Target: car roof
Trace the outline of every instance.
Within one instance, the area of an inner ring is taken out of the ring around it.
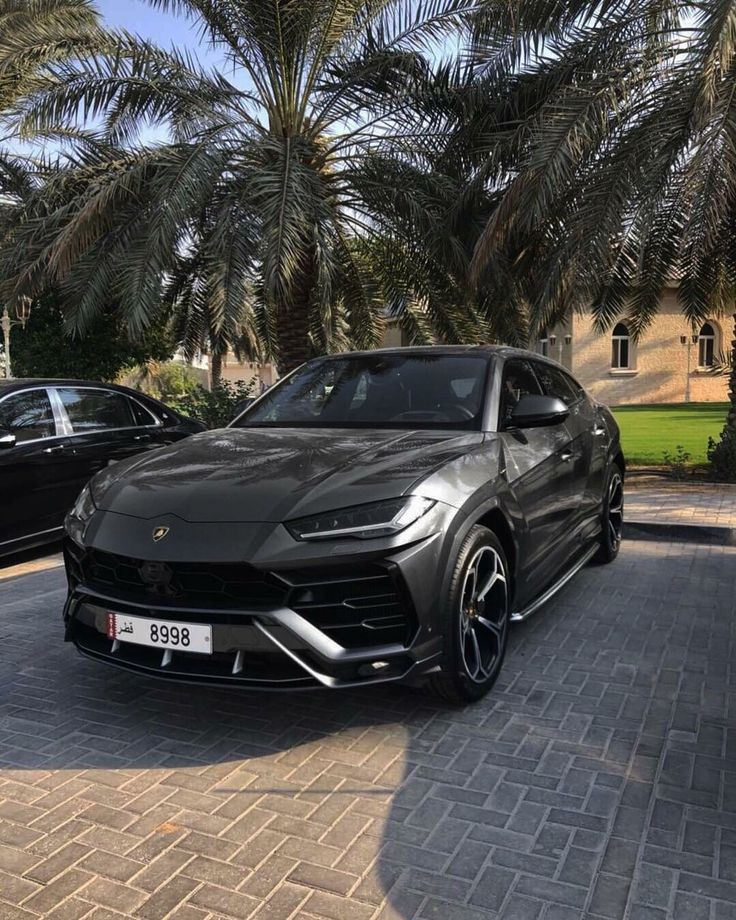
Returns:
[[[85,387],[102,387],[131,392],[128,388],[105,382],[80,379],[58,378],[12,378],[8,379],[0,379],[0,392],[18,389],[25,389],[31,387],[62,386]]]
[[[398,356],[410,354],[425,355],[463,355],[492,356],[505,358],[516,357],[531,357],[556,363],[553,359],[546,358],[532,351],[505,345],[475,344],[473,345],[439,345],[390,347],[378,349],[354,351],[322,356],[324,358],[363,357],[375,355],[394,355]]]
[[[10,379],[0,379],[0,397],[18,391],[30,388],[51,387],[69,387],[102,388],[109,389],[153,403],[173,414],[176,412],[156,398],[131,388],[106,382],[82,379],[60,378],[12,378]]]

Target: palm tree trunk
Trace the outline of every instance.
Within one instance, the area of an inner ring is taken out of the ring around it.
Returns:
[[[212,390],[220,384],[222,378],[223,364],[223,354],[218,351],[213,351],[210,355],[209,361],[210,369],[210,386]]]
[[[302,309],[295,303],[292,309],[280,309],[277,319],[278,371],[280,376],[284,376],[309,359],[313,356],[309,336],[309,317],[307,309]]]
[[[278,370],[280,376],[284,376],[309,359],[314,356],[310,335],[310,317],[313,289],[316,280],[313,259],[310,254],[304,261],[305,266],[296,284],[289,302],[280,304],[277,308],[276,317],[276,330],[278,354]]]
[[[736,312],[733,316],[734,324],[733,339],[731,345],[731,369],[729,381],[729,389],[730,407],[728,417],[728,425],[736,430]]]

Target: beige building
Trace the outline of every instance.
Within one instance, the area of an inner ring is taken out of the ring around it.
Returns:
[[[538,342],[535,350],[547,354],[567,366],[594,397],[609,405],[678,403],[691,402],[728,402],[728,377],[713,372],[720,356],[728,354],[733,336],[733,317],[710,317],[693,330],[682,314],[675,289],[665,293],[658,315],[636,343],[625,322],[616,323],[606,334],[596,332],[591,314],[574,315],[566,328],[553,330]]]
[[[605,334],[597,333],[590,314],[574,315],[569,323],[546,333],[535,345],[535,349],[567,366],[594,397],[609,405],[728,401],[727,376],[714,374],[713,367],[720,355],[728,353],[733,335],[733,317],[710,318],[693,332],[678,305],[676,288],[666,292],[657,316],[638,342],[634,341],[625,323],[618,323]],[[243,365],[230,358],[222,375],[229,380],[259,378],[267,387],[276,380],[272,365]],[[389,324],[384,337],[384,345],[390,348],[404,344],[401,331],[396,324]]]
[[[222,377],[226,380],[235,382],[240,380],[249,381],[255,378],[259,387],[270,387],[277,379],[277,374],[274,366],[269,363],[260,364],[250,363],[240,363],[231,354],[223,367]]]

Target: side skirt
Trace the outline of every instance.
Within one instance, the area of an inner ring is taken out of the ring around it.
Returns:
[[[577,560],[571,568],[564,573],[560,579],[556,582],[526,608],[520,611],[512,613],[511,618],[511,622],[521,622],[525,620],[534,613],[548,601],[570,581],[592,558],[596,553],[598,549],[598,545],[593,545]]]

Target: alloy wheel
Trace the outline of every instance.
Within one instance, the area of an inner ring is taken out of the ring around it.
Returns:
[[[503,561],[492,546],[483,546],[477,550],[466,569],[460,599],[460,647],[463,664],[468,677],[476,683],[483,683],[492,676],[502,656],[508,622],[507,610],[508,604],[507,582]]]
[[[623,482],[621,477],[616,471],[612,476],[609,484],[608,501],[608,519],[609,537],[612,549],[617,550],[621,542],[623,526]]]

